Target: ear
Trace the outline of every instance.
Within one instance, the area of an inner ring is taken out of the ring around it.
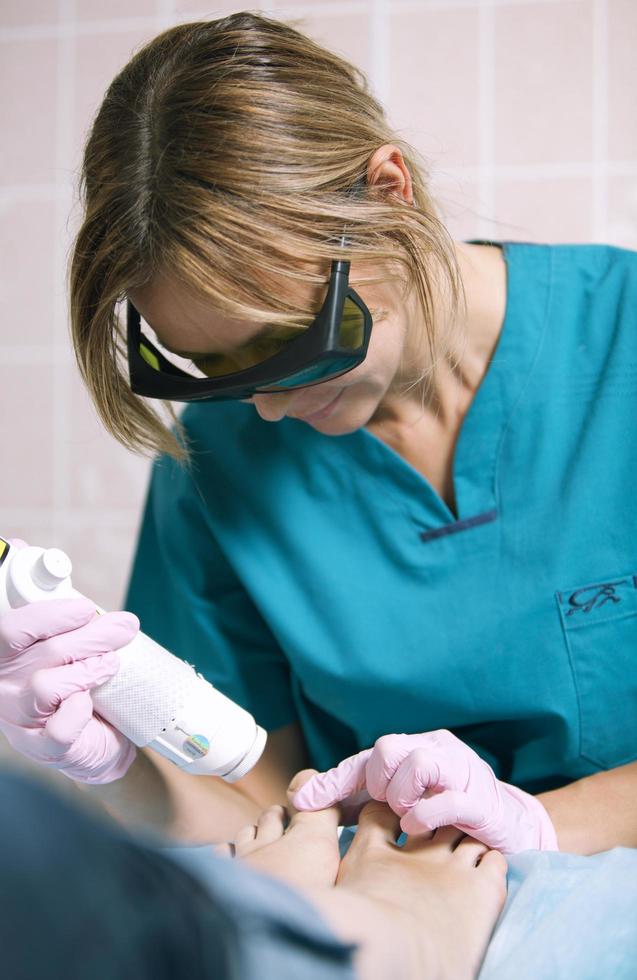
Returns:
[[[385,144],[376,150],[369,161],[367,174],[368,184],[379,188],[398,197],[406,204],[413,205],[413,190],[411,176],[403,157],[401,150],[393,144]]]

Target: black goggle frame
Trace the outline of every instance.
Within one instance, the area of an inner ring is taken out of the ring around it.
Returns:
[[[372,329],[372,317],[365,303],[349,285],[349,261],[333,259],[327,295],[318,315],[301,336],[293,340],[281,351],[253,367],[220,377],[197,378],[170,362],[141,331],[141,318],[131,301],[127,299],[127,347],[131,389],[136,395],[170,401],[184,401],[245,399],[259,393],[286,391],[318,384],[327,379],[338,377],[354,369],[365,359]],[[339,340],[346,298],[350,299],[363,314],[362,342],[356,349],[344,348]],[[313,380],[294,384],[294,375],[309,375],[313,366],[320,370],[320,376]],[[329,372],[330,363],[334,368],[333,374]]]

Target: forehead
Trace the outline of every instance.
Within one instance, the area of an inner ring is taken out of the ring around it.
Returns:
[[[263,323],[231,317],[214,308],[210,300],[188,288],[184,283],[159,274],[149,283],[129,291],[128,296],[143,319],[151,328],[166,347],[181,350],[206,352],[213,341],[216,350],[230,349],[244,343],[263,329]],[[325,285],[316,285],[296,280],[292,277],[280,286],[289,301],[298,303],[300,308],[317,305],[325,295]],[[310,271],[325,275],[325,270],[314,264]]]
[[[169,348],[196,350],[203,344],[212,340],[223,345],[243,339],[249,335],[251,325],[245,321],[233,319],[217,311],[201,296],[195,294],[180,281],[157,275],[151,282],[129,292],[129,297],[141,316],[157,335],[159,340]]]

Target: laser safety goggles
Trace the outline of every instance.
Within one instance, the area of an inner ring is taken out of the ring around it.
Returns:
[[[343,375],[357,367],[365,359],[371,334],[372,317],[365,303],[349,285],[350,261],[332,260],[329,285],[321,309],[307,327],[301,328],[272,324],[270,329],[235,350],[226,353],[206,354],[192,358],[193,373],[173,361],[168,351],[159,349],[141,332],[141,318],[131,301],[127,299],[127,345],[131,390],[139,395],[173,401],[246,399],[257,393],[281,392],[311,386]]]

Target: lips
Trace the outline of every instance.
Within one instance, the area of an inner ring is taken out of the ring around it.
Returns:
[[[321,409],[308,415],[300,415],[296,418],[306,422],[313,422],[322,420],[331,415],[343,393],[342,389],[336,397]]]

